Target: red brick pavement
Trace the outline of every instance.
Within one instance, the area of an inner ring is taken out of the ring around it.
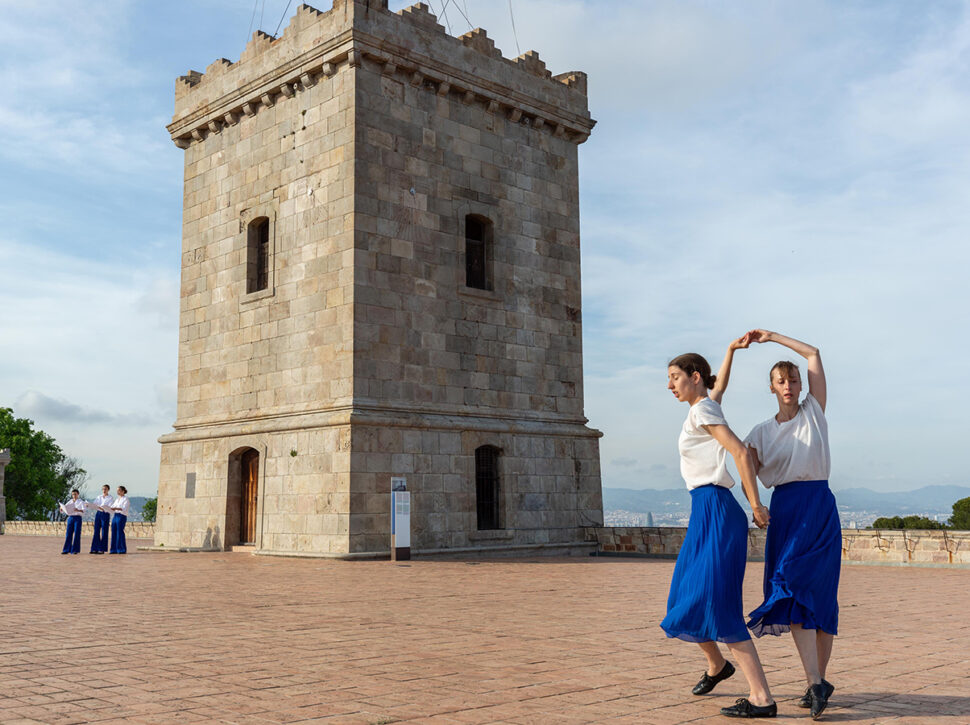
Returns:
[[[126,556],[61,556],[59,539],[1,536],[0,549],[0,723],[390,723],[727,723],[717,710],[746,693],[740,673],[704,698],[689,694],[704,667],[697,646],[667,639],[659,628],[673,563],[665,560],[567,559],[476,561],[349,562],[255,557],[245,554],[172,554],[134,552]],[[842,571],[842,628],[828,677],[837,687],[824,722],[970,724],[970,570],[846,566]],[[811,722],[793,703],[805,687],[791,640],[767,637],[757,642],[782,715],[776,722]],[[749,609],[756,605],[762,565],[749,563],[745,597]]]

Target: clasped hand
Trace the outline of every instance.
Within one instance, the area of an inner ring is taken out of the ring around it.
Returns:
[[[732,341],[730,345],[730,349],[747,349],[753,343],[762,343],[770,341],[771,332],[763,329],[755,329],[749,331],[742,336]]]
[[[753,508],[753,522],[761,529],[766,529],[768,525],[770,517],[769,509],[763,505]]]

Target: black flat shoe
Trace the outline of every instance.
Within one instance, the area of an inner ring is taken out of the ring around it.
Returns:
[[[709,675],[705,672],[700,681],[696,684],[692,690],[693,695],[703,695],[711,692],[718,683],[732,676],[735,672],[735,667],[728,661],[726,661],[720,672],[713,676]]]
[[[829,694],[827,689],[823,683],[817,685],[813,685],[809,688],[810,704],[810,712],[813,720],[818,720],[827,706],[828,698]]]
[[[745,698],[739,698],[736,702],[734,706],[720,709],[721,714],[728,717],[741,718],[772,718],[777,716],[777,704],[774,702],[767,706],[759,706],[753,705],[750,701]]]
[[[810,696],[811,688],[808,687],[801,699],[797,702],[797,706],[803,708],[807,709],[811,707],[811,701]],[[823,678],[821,682],[822,686],[825,688],[826,696],[826,702],[831,696],[835,689],[833,685]]]

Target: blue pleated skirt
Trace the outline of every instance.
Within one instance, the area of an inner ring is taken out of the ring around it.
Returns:
[[[751,639],[744,623],[742,601],[742,586],[746,562],[748,529],[747,517],[729,489],[715,485],[706,485],[691,490],[691,511],[685,538],[678,555],[670,587],[666,615],[660,625],[669,637],[692,642],[718,641],[735,642]]]
[[[760,637],[766,634],[779,635],[790,630],[791,623],[798,623],[807,629],[818,629],[833,635],[837,635],[838,615],[837,595],[842,553],[841,527],[834,497],[826,480],[791,482],[775,487],[770,502],[770,521],[767,531],[765,557],[764,602],[749,615],[748,626],[754,635]]]

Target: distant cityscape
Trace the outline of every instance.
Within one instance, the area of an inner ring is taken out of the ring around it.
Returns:
[[[636,512],[624,510],[605,510],[604,515],[604,525],[615,527],[650,527],[654,526],[683,527],[688,526],[689,512],[664,513],[642,512]],[[894,515],[879,511],[839,511],[841,526],[848,529],[865,528],[879,517]],[[911,513],[932,519],[944,524],[950,517],[950,513],[933,513],[921,511],[915,511]]]
[[[919,515],[944,524],[952,514],[952,504],[962,498],[970,497],[970,486],[929,486],[907,492],[882,493],[863,488],[852,488],[835,491],[842,527],[865,529],[879,517]],[[627,526],[633,527],[656,526],[682,527],[687,525],[690,512],[690,496],[685,489],[618,489],[603,487],[604,525],[620,527]],[[742,497],[740,487],[735,487],[734,493],[742,507],[748,510],[747,504]],[[771,498],[762,491],[762,496],[766,503]]]

